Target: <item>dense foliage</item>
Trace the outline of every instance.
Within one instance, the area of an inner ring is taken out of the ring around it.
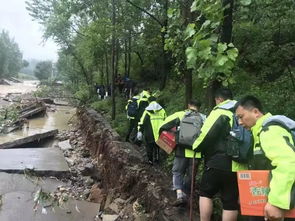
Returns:
[[[10,37],[8,32],[7,32],[3,30],[0,33],[0,78],[5,77],[12,77],[17,75],[19,71],[25,64],[22,59],[22,54],[20,51],[18,44]]]
[[[91,102],[95,96],[94,84],[113,84],[113,78],[119,74],[126,75],[138,81],[140,85],[152,85],[163,90],[159,100],[171,111],[183,108],[186,101],[191,98],[198,98],[204,101],[206,110],[209,106],[210,88],[223,85],[228,86],[233,89],[237,98],[247,94],[253,94],[261,97],[269,111],[295,117],[295,113],[292,107],[295,87],[294,71],[295,63],[294,50],[295,22],[293,18],[295,13],[295,3],[291,0],[274,1],[230,0],[129,0],[121,1],[115,0],[87,1],[77,0],[73,1],[63,0],[28,0],[27,6],[33,18],[44,26],[44,37],[54,39],[61,47],[57,68],[74,93],[81,99],[87,102]],[[177,104],[173,95],[178,91]]]
[[[34,74],[40,81],[44,80],[48,80],[51,76],[52,78],[53,70],[53,66],[51,61],[44,61],[37,63],[37,64],[34,71]]]

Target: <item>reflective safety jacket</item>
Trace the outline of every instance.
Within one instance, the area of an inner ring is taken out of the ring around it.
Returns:
[[[201,129],[201,133],[199,137],[195,141],[193,145],[193,151],[201,152],[204,157],[205,161],[205,165],[210,168],[214,168],[227,171],[231,171],[235,172],[241,170],[247,169],[247,166],[236,162],[231,160],[231,159],[226,153],[227,146],[226,145],[226,138],[228,135],[233,123],[233,112],[226,107],[229,106],[234,106],[237,101],[231,100],[227,100],[214,107],[214,109],[210,113]]]
[[[185,113],[189,110],[184,110],[186,111],[180,111],[168,116],[162,124],[159,131],[159,135],[160,135],[162,131],[168,131],[174,127],[178,127],[179,126],[181,121],[185,115]],[[191,149],[185,148],[180,146],[176,146],[175,153],[175,155],[176,157],[180,157],[193,158],[194,154],[194,151]],[[196,153],[195,157],[197,158],[201,158],[201,154],[200,153]],[[203,119],[203,121],[205,120],[206,116],[200,113],[200,114]]]
[[[138,103],[138,113],[136,118],[138,122],[139,120],[140,122],[141,117],[142,117],[146,107],[149,105],[148,98],[146,97],[142,97],[137,101]]]
[[[148,91],[144,90],[139,94],[140,98],[147,98],[147,100],[150,96],[150,93]]]
[[[138,131],[140,131],[143,133],[144,139],[146,143],[151,143],[155,142],[158,138],[159,136],[158,132],[160,126],[165,119],[166,117],[166,113],[164,109],[155,101],[154,101],[150,103],[148,107],[146,107],[144,112],[138,124]]]
[[[268,113],[256,121],[256,124],[251,129],[254,139],[254,156],[252,164],[250,168],[253,169],[271,170],[270,183],[270,191],[268,197],[268,202],[273,205],[286,210],[294,208],[295,200],[295,186],[294,182],[295,178],[295,150],[292,135],[284,128],[278,125],[270,125],[266,127],[262,127],[264,121],[273,115]]]

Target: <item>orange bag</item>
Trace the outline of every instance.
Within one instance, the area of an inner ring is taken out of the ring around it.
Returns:
[[[267,197],[269,190],[269,170],[246,170],[244,171],[240,171],[237,173],[238,179],[238,183],[240,198],[241,214],[243,215],[260,216],[264,216],[264,207],[267,201]],[[285,217],[295,218],[295,209],[292,209],[285,214]]]

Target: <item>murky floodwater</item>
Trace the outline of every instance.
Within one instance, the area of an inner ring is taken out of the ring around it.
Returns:
[[[64,106],[56,106],[56,111],[54,112],[47,112],[47,115],[29,120],[29,125],[28,129],[25,124],[22,130],[18,130],[8,134],[4,135],[0,135],[0,144],[3,143],[15,140],[16,139],[21,138],[38,133],[47,131],[55,129],[58,129],[59,131],[66,130],[70,127],[68,127],[68,122],[72,119],[75,113],[75,108]]]
[[[24,125],[23,129],[4,135],[0,135],[0,144],[3,143],[15,140],[16,139],[26,137],[26,136],[55,129],[57,129],[60,131],[69,129],[68,122],[72,119],[75,114],[75,108],[67,106],[54,106],[54,104],[51,109],[56,111],[48,111],[44,117],[39,117],[29,120],[29,126]],[[9,93],[26,93],[31,92],[36,90],[37,81],[26,81],[23,83],[18,83],[11,86],[4,85],[0,85],[0,96],[4,96]]]
[[[22,83],[12,83],[12,85],[0,85],[0,97],[4,97],[9,93],[23,93],[21,94],[32,92],[37,90],[36,86],[38,85],[39,81],[35,80],[30,80],[32,81],[25,81]]]

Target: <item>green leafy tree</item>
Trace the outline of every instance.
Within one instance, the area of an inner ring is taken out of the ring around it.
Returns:
[[[52,62],[50,61],[41,61],[43,62],[39,62],[36,66],[34,71],[34,75],[41,81],[43,80],[47,80],[51,77],[53,69],[52,64]]]
[[[16,76],[23,65],[22,54],[20,51],[18,44],[9,36],[8,32],[4,31],[3,30],[0,34],[0,78],[5,77]]]

